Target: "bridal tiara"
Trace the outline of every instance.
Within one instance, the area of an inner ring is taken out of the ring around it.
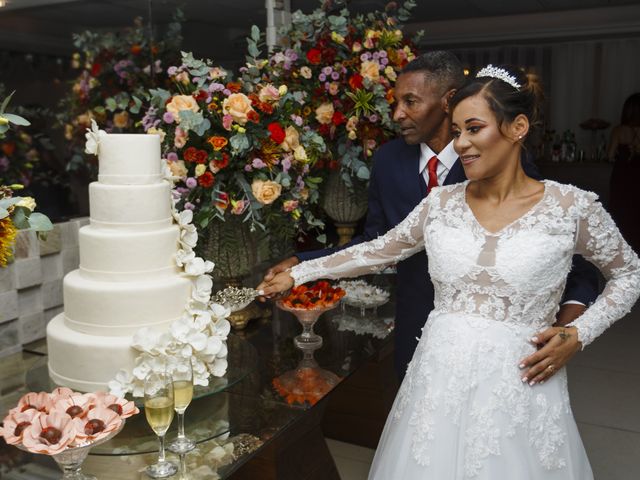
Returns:
[[[522,86],[516,80],[515,76],[510,74],[507,70],[503,69],[504,68],[495,67],[491,64],[490,64],[483,68],[476,74],[476,78],[485,77],[489,77],[499,79],[507,83],[517,89],[518,89]]]

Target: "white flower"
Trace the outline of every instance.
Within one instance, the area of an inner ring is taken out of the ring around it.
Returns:
[[[213,303],[209,305],[209,307],[212,317],[216,319],[223,319],[227,318],[230,314],[230,309],[221,304]]]
[[[226,339],[230,331],[231,326],[229,321],[225,318],[221,318],[223,319],[219,319],[213,324],[212,329],[213,334],[220,336],[222,338]]]
[[[206,275],[200,275],[194,283],[192,291],[192,298],[198,302],[204,303],[208,302],[210,298],[213,285],[213,282],[210,276]]]
[[[170,328],[171,329],[171,333],[176,340],[191,347],[196,351],[202,351],[207,345],[207,335],[194,328],[193,322],[187,319],[183,315],[183,317],[173,322]]]
[[[211,374],[217,377],[222,377],[226,373],[228,365],[226,358],[220,358],[215,360],[216,361],[209,365],[209,370]]]
[[[191,276],[198,277],[204,276],[205,273],[209,273],[213,270],[214,266],[213,262],[205,260],[199,257],[195,257],[186,263],[184,268],[186,274]]]
[[[85,153],[96,155],[98,155],[99,149],[100,137],[103,135],[107,135],[105,131],[99,129],[97,124],[93,118],[91,121],[91,128],[87,128],[87,132],[85,135],[86,140],[85,149]]]
[[[177,266],[182,267],[187,263],[191,261],[195,258],[195,254],[190,247],[186,247],[188,248],[178,250],[175,255],[175,259]]]
[[[190,210],[184,210],[180,212],[179,213],[176,219],[181,228],[183,228],[187,226],[192,223],[193,217],[193,212]]]
[[[197,244],[198,236],[195,226],[191,225],[188,225],[181,230],[180,239],[180,243],[185,246],[187,246],[191,248],[195,248]]]
[[[124,397],[127,392],[131,391],[132,387],[132,377],[126,370],[122,369],[123,370],[118,371],[114,379],[108,382],[109,391],[113,395],[120,397]]]

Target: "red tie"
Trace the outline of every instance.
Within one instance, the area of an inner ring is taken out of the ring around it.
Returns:
[[[432,188],[438,186],[437,167],[438,163],[438,159],[435,155],[430,158],[427,164],[428,177],[429,177],[427,185],[427,195],[431,190]]]

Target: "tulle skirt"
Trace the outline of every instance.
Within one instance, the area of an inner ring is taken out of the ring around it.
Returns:
[[[563,368],[544,383],[531,386],[521,381],[520,360],[536,350],[529,340],[535,332],[530,328],[487,319],[474,315],[433,313],[429,319],[385,426],[369,475],[369,480],[456,480],[460,479],[501,480],[592,480],[593,475],[569,405],[566,373]]]

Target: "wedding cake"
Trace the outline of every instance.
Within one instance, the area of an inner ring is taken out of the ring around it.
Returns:
[[[172,215],[171,184],[163,178],[159,139],[158,135],[106,134],[100,137],[98,181],[89,185],[90,223],[79,230],[80,266],[64,277],[64,312],[52,319],[47,328],[47,339],[50,377],[57,384],[83,391],[103,390],[120,370],[131,372],[139,352],[132,347],[133,335],[144,327],[157,334],[168,331],[171,322],[183,316],[185,304],[192,294],[192,281],[183,275],[175,260],[181,232]]]

